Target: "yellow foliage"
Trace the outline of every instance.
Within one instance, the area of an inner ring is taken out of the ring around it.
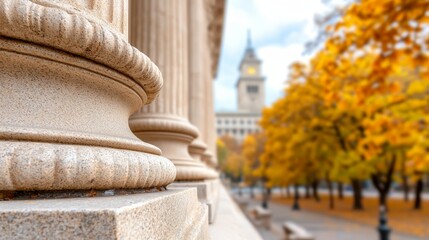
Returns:
[[[429,24],[429,16],[423,9],[429,9],[429,1],[411,0],[407,1],[389,0],[362,0],[351,4],[345,11],[341,19],[326,30],[330,33],[324,46],[311,60],[309,64],[295,63],[291,65],[287,88],[282,98],[264,110],[261,125],[265,132],[266,140],[265,147],[258,164],[266,162],[264,171],[254,171],[249,175],[266,176],[270,184],[281,185],[307,182],[322,178],[333,180],[347,181],[351,179],[366,179],[372,174],[384,175],[389,174],[389,166],[405,166],[409,175],[429,170],[429,129],[427,125],[429,118],[429,60],[425,53],[429,48],[428,34]],[[256,141],[253,137],[245,140],[246,149],[242,154],[248,163],[254,163]]]

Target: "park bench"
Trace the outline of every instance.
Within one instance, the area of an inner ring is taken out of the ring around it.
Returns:
[[[254,219],[260,223],[260,225],[268,229],[270,228],[271,216],[271,211],[267,209],[265,209],[260,206],[254,206],[256,207],[252,208],[251,213],[253,215]]]
[[[314,240],[314,237],[308,232],[303,228],[296,224],[288,221],[283,224],[283,229],[285,233],[286,237],[286,240]]]
[[[235,195],[234,198],[235,202],[239,205],[241,209],[243,209],[247,208],[248,204],[249,204],[249,200],[245,198]]]

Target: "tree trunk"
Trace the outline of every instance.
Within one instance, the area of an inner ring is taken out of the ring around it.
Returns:
[[[381,191],[379,194],[379,206],[385,206],[387,211],[387,192],[385,191]]]
[[[319,183],[317,180],[312,183],[313,195],[314,199],[318,202],[320,201],[320,198],[318,192],[318,184],[319,186],[318,182]]]
[[[371,177],[373,184],[377,190],[379,195],[379,206],[384,206],[387,210],[387,204],[386,200],[387,200],[388,189],[387,182],[383,182],[380,178],[379,175],[381,174],[373,174]]]
[[[292,210],[300,210],[299,201],[299,188],[298,190],[299,186],[298,185],[294,185],[294,201],[293,203]]]
[[[334,196],[333,191],[332,180],[331,182],[328,178],[327,180],[329,195],[329,207],[330,209],[334,209]]]
[[[308,199],[311,197],[310,194],[310,185],[309,184],[305,184],[305,198]]]
[[[409,200],[409,188],[408,177],[405,175],[403,175],[402,178],[403,187],[404,195],[404,201],[408,202]]]
[[[361,183],[360,181],[356,179],[353,179],[351,180],[353,192],[353,209],[356,210],[363,210],[362,195],[362,188]]]
[[[387,204],[387,199],[393,179],[393,175],[395,168],[396,159],[396,155],[393,155],[392,159],[388,164],[388,168],[387,172],[383,173],[384,172],[377,172],[371,175],[371,179],[373,183],[379,194],[379,204],[380,206],[384,206],[387,212],[388,207]]]
[[[427,173],[426,172],[425,177],[426,175],[423,187],[423,189],[429,189],[429,173]]]
[[[286,192],[287,198],[290,198],[291,196],[290,188],[288,185],[286,188]]]
[[[422,208],[421,201],[421,196],[423,188],[423,181],[421,177],[417,182],[416,185],[415,192],[415,196],[414,209],[417,210],[421,209]]]
[[[343,199],[344,195],[343,194],[343,184],[342,182],[338,182],[338,186],[337,184],[338,190],[338,195],[339,199]]]

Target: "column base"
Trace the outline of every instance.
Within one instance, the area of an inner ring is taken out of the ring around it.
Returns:
[[[93,146],[17,141],[0,141],[0,191],[70,190],[97,189],[145,188],[162,187],[167,185],[175,179],[175,167],[169,160],[157,155],[137,151]]]
[[[49,239],[197,239],[209,239],[208,232],[208,212],[207,207],[197,201],[196,195],[197,189],[176,188],[161,192],[145,193],[138,193],[105,197],[96,197],[74,198],[0,201],[0,237],[6,239],[34,239],[38,238]]]
[[[198,198],[201,203],[207,204],[208,208],[208,219],[210,224],[214,223],[215,221],[219,198],[219,193],[220,179],[213,179],[211,180],[207,180],[195,182],[175,182],[169,185],[169,188],[197,188]]]
[[[197,129],[189,123],[186,119],[179,117],[169,115],[165,115],[145,113],[146,114],[137,114],[131,117],[129,121],[131,129],[137,137],[144,141],[154,145],[160,148],[162,152],[162,156],[171,160],[177,168],[176,181],[201,181],[208,178],[215,178],[219,175],[216,172],[209,169],[200,161],[193,159],[190,154],[188,148],[192,141],[197,137],[198,133]]]
[[[216,179],[220,176],[219,175],[215,170],[208,168],[203,165],[199,166],[176,166],[176,181],[194,181],[199,182],[204,180],[205,179]]]

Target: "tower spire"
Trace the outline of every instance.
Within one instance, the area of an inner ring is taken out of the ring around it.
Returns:
[[[247,34],[248,35],[247,38],[247,48],[250,49],[252,48],[251,37],[251,31],[252,30],[248,29]]]

